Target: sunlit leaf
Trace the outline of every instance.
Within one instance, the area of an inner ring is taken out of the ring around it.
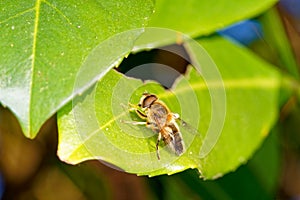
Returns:
[[[155,12],[149,23],[149,27],[155,27],[168,28],[174,30],[193,36],[206,35],[237,21],[254,17],[258,15],[269,8],[277,2],[276,0],[267,0],[261,1],[257,0],[229,1],[220,0],[216,1],[202,0],[203,1],[195,0],[186,1],[174,0],[156,0]]]
[[[126,2],[120,1],[76,1],[72,0],[64,1],[51,0],[47,1],[9,1],[5,0],[0,2],[0,46],[1,50],[0,59],[0,100],[2,104],[10,108],[16,115],[26,136],[33,138],[37,133],[42,124],[53,114],[77,94],[83,91],[94,83],[119,61],[125,55],[129,53],[132,47],[132,42],[141,34],[142,30],[132,31],[129,35],[115,36],[121,32],[130,29],[143,27],[154,9],[152,0],[142,1],[131,0]],[[85,67],[86,73],[79,72],[82,66],[90,64],[90,59],[95,60],[95,51],[97,55],[97,62],[93,61],[94,65],[89,68]],[[103,42],[113,36],[118,37],[108,42]]]

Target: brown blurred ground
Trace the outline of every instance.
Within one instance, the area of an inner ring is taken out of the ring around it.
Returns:
[[[3,199],[40,199],[44,200],[61,199],[121,199],[145,199],[145,194],[150,195],[145,181],[145,177],[140,177],[115,170],[102,164],[98,161],[90,161],[74,166],[68,165],[61,162],[56,156],[57,140],[57,130],[55,117],[53,117],[45,123],[35,140],[26,139],[21,132],[20,127],[15,118],[9,110],[0,106],[0,170],[5,180],[5,191]]]

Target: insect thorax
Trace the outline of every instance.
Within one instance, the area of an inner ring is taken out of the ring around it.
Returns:
[[[169,113],[167,109],[162,105],[158,103],[153,103],[155,104],[152,104],[150,109],[149,110],[148,115],[148,119],[150,123],[154,123],[161,127],[163,127],[167,122],[167,118]]]

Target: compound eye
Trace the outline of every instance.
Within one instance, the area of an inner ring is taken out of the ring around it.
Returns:
[[[147,96],[143,99],[142,104],[141,104],[143,108],[149,108],[157,99],[158,98],[154,95],[149,95]]]

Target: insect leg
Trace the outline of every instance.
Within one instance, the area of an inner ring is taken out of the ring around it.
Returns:
[[[136,110],[137,109],[139,108],[135,105],[130,103],[129,102],[127,107],[126,105],[122,103],[120,104],[122,108],[126,111],[132,112]]]
[[[140,109],[142,108],[138,107],[140,106],[130,103],[129,102],[127,107],[125,104],[121,103],[120,105],[122,106],[124,110],[126,110],[130,112],[135,112]]]
[[[136,110],[135,111],[140,118],[143,119],[147,119],[147,115],[139,110],[138,109]]]
[[[159,149],[159,143],[162,137],[161,132],[159,132],[158,135],[156,146],[156,151],[158,160],[160,160]]]
[[[149,122],[135,121],[124,121],[122,120],[121,122],[129,124],[138,125],[147,125],[148,123]]]

